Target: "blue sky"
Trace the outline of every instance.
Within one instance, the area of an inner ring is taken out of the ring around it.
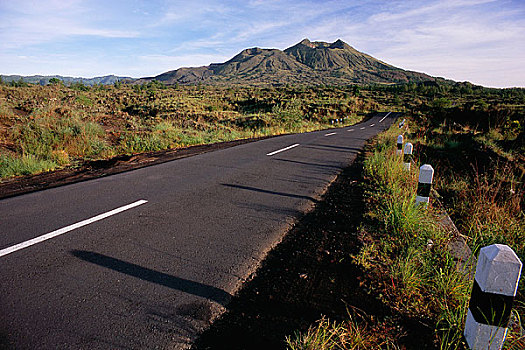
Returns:
[[[152,76],[181,67],[206,65],[226,61],[244,48],[255,47],[286,49],[303,39],[332,42],[340,38],[357,49],[398,67],[461,81],[496,87],[525,86],[525,0],[410,0],[406,1],[352,0],[341,1],[269,0],[202,1],[134,0],[119,1],[105,0],[0,0],[0,73],[28,75],[39,74],[91,77],[111,74],[136,77]]]

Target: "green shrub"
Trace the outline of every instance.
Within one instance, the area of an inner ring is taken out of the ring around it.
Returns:
[[[59,166],[54,162],[50,160],[43,160],[39,159],[33,155],[25,155],[21,157],[13,157],[2,155],[0,155],[0,178],[5,178],[13,176],[24,175],[29,175],[52,170]]]

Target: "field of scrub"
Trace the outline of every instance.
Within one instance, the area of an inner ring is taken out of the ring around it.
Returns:
[[[79,164],[87,160],[107,159],[118,155],[133,154],[193,145],[294,132],[300,132],[328,128],[336,118],[347,125],[358,121],[377,107],[373,102],[351,96],[342,89],[296,88],[267,88],[166,87],[161,84],[150,83],[146,85],[88,86],[76,84],[67,87],[60,84],[46,86],[28,85],[16,86],[6,85],[0,86],[0,177],[31,174]]]
[[[468,128],[484,146],[523,160],[525,89],[490,89],[462,83],[380,85],[255,87],[167,86],[154,81],[143,85],[131,85],[123,84],[87,86],[79,82],[66,86],[59,82],[46,86],[28,84],[20,82],[0,83],[0,178],[32,174],[67,167],[75,167],[86,161],[112,158],[116,156],[261,136],[321,129],[332,126],[332,121],[343,118],[346,125],[362,120],[369,113],[392,110],[425,117],[428,121],[446,129]]]

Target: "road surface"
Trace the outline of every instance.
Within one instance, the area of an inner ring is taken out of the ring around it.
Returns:
[[[399,115],[395,113],[379,113],[368,121],[354,126],[272,138],[107,177],[0,200],[0,347],[22,349],[148,349],[184,348],[224,309],[232,295],[254,271],[267,252],[281,240],[296,218],[313,206],[340,171],[351,163],[367,139],[390,126]]]

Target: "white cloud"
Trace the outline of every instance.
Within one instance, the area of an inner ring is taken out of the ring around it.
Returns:
[[[399,22],[395,22],[373,31],[370,35],[385,38],[384,43],[378,42],[372,50],[373,54],[392,64],[411,70],[422,71],[433,75],[445,77],[460,81],[467,80],[483,85],[500,87],[525,85],[525,70],[519,63],[525,55],[525,21],[522,16],[525,12],[518,9],[510,10],[503,8],[479,6],[484,4],[493,5],[491,1],[468,1],[454,2],[454,8],[451,12],[448,8],[450,1],[442,1],[426,7],[416,8],[400,13],[393,13],[383,18],[403,19]],[[378,17],[372,16],[369,23],[377,23]],[[511,70],[512,74],[504,74]]]
[[[386,21],[392,22],[399,21],[409,18],[413,18],[424,15],[432,15],[441,11],[446,11],[449,13],[457,8],[476,6],[497,1],[498,0],[442,0],[429,3],[426,3],[419,7],[413,7],[419,5],[423,2],[409,2],[411,6],[403,11],[395,12],[389,11],[381,12],[370,17],[369,20],[371,22],[382,23]]]
[[[7,49],[23,48],[28,46],[52,42],[70,37],[81,36],[88,36],[106,38],[132,38],[140,36],[137,30],[117,29],[101,26],[93,17],[93,13],[80,1],[59,1],[36,2],[32,1],[9,1],[1,4],[0,9],[0,47]]]
[[[209,0],[194,2],[137,0],[133,2],[121,0],[106,2],[100,0],[0,1],[0,48],[4,53],[0,60],[3,72],[57,68],[55,73],[70,72],[91,72],[90,77],[102,72],[136,76],[154,75],[183,66],[196,66],[225,61],[243,49],[254,46],[284,49],[305,38],[330,42],[340,38],[356,48],[389,63],[405,69],[420,71],[457,80],[468,80],[490,86],[525,85],[525,69],[521,63],[525,54],[525,5],[513,0],[394,0],[386,2],[379,0],[344,1],[282,0],[219,1]],[[82,42],[73,55],[67,45]],[[31,56],[40,57],[42,64],[31,60]],[[58,44],[63,44],[60,52],[53,51]],[[89,45],[81,41],[80,36],[89,39]],[[26,56],[30,58],[15,60],[15,56]],[[64,55],[57,60],[57,54]]]

